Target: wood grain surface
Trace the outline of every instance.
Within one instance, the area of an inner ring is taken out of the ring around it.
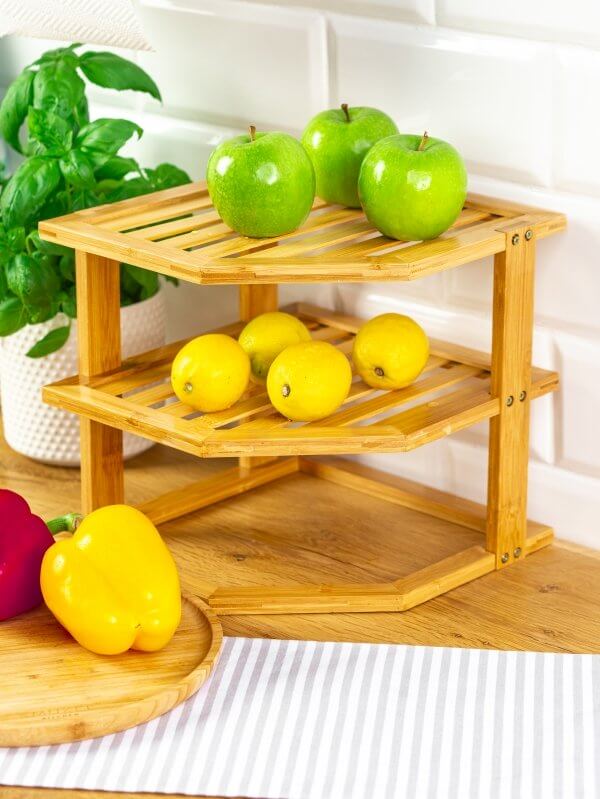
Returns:
[[[148,721],[172,709],[197,691],[207,678],[216,662],[222,641],[222,628],[215,614],[200,600],[184,598],[181,623],[169,645],[159,652],[150,653],[131,651],[112,657],[99,656],[78,645],[57,622],[45,607],[4,622],[0,628],[0,685],[10,685],[10,692],[3,692],[0,701],[0,746],[35,746],[71,742],[118,732]]]
[[[316,583],[329,579],[363,582],[394,579],[482,541],[481,531],[464,529],[444,519],[433,520],[418,512],[328,481],[300,472],[197,513],[162,525],[161,529],[178,563],[185,592],[198,594],[217,572],[232,585],[286,584],[294,581]],[[523,562],[485,576],[404,613],[330,614],[222,617],[225,635],[460,646],[541,651],[600,653],[600,554],[560,542],[532,555]],[[0,484],[27,495],[34,510],[47,518],[80,506],[78,473],[70,469],[50,468],[23,458],[0,443]],[[184,481],[191,485],[221,469],[231,469],[236,462],[203,462],[177,451],[156,447],[128,464],[126,483],[128,501],[141,503],[154,497],[158,490],[179,489]],[[35,790],[40,799],[103,799],[117,794]],[[31,799],[32,790],[0,787],[1,799]],[[474,516],[470,503],[461,506],[467,517]]]

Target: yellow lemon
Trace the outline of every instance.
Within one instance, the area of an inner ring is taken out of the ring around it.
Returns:
[[[267,389],[270,400],[276,409],[287,418],[293,421],[311,421],[323,418],[336,411],[348,395],[352,379],[352,373],[348,360],[342,353],[329,343],[320,341],[310,341],[296,344],[288,347],[275,358],[268,373],[267,380]]]
[[[268,312],[260,315],[251,320],[242,331],[239,337],[239,343],[250,358],[252,375],[258,382],[264,383],[271,365],[277,355],[290,345],[311,340],[310,334],[306,326],[297,318],[287,313],[281,312]]]
[[[423,370],[429,357],[429,344],[427,336],[423,329],[410,317],[394,313],[386,313],[373,318],[362,326],[355,338],[352,357],[356,370],[366,384],[372,387],[382,389],[397,389],[408,385],[414,381]]]
[[[207,334],[196,338],[186,344],[177,354],[172,364],[171,379],[173,389],[179,400],[197,410],[205,412],[212,412],[226,409],[235,403],[247,389],[250,373],[250,365],[249,358],[236,340],[224,334]]]

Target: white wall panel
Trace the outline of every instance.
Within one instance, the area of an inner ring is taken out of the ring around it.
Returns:
[[[402,131],[416,133],[428,130],[431,135],[447,139],[462,152],[471,171],[546,185],[550,178],[552,141],[550,91],[550,54],[546,46],[496,37],[472,35],[443,29],[418,28],[392,23],[338,16],[332,20],[336,36],[337,102],[374,105],[391,114]],[[535,86],[535,91],[525,91],[527,85]]]

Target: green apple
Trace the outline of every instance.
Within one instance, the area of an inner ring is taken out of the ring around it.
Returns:
[[[437,237],[451,226],[463,209],[467,187],[467,174],[463,160],[455,148],[442,140],[425,135],[399,135],[388,137],[375,144],[364,159],[358,180],[359,196],[368,219],[383,235],[400,240],[423,240]]]
[[[258,238],[279,236],[293,231],[305,221],[313,204],[315,192],[315,178],[312,164],[300,142],[291,136],[281,132],[269,132],[257,133],[254,126],[250,126],[249,135],[238,136],[220,144],[210,156],[207,167],[207,185],[212,202],[224,222],[235,231],[245,236]]]
[[[360,207],[357,186],[359,171],[364,157],[371,147],[382,138],[398,133],[398,128],[392,119],[381,111],[368,107],[356,107],[350,108],[344,103],[340,109],[326,110],[316,115],[308,124],[302,136],[302,143],[311,159],[315,170],[316,178],[316,194],[327,202],[336,203],[351,207]]]

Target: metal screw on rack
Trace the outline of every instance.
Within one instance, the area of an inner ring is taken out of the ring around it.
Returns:
[[[506,401],[506,405],[510,407],[514,402],[514,398],[511,394],[507,399]]]
[[[512,237],[512,243],[513,245],[517,245],[519,243],[520,239],[520,238],[519,234],[514,234]]]
[[[517,547],[516,549],[515,547],[514,554],[513,552],[515,558],[519,558],[522,553],[522,551],[521,547]]]
[[[524,390],[522,390],[519,395],[519,401],[522,402],[526,399],[527,395],[527,392]]]
[[[528,241],[530,241],[533,236],[533,231],[531,230],[527,230],[525,233],[525,239]]]
[[[507,552],[501,556],[501,562],[504,564],[508,562],[509,558],[509,553]]]

